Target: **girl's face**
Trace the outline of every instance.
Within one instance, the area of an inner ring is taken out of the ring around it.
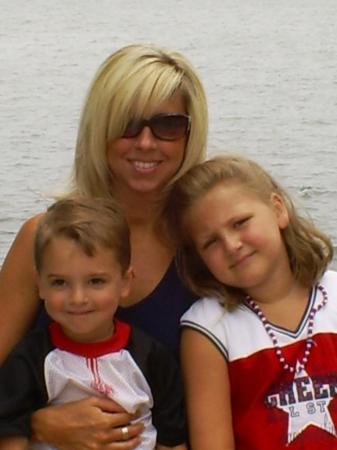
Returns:
[[[114,187],[118,192],[156,193],[160,194],[172,178],[177,172],[182,164],[184,157],[184,153],[187,141],[187,134],[175,140],[162,140],[156,137],[148,126],[145,126],[139,134],[134,137],[121,137],[112,141],[108,146],[107,155],[108,166],[113,175],[115,183]],[[149,119],[159,114],[171,113],[178,114],[185,114],[186,112],[181,92],[174,95],[153,109],[148,111],[144,119]]]
[[[286,249],[281,234],[281,230],[286,228],[289,220],[287,210],[281,197],[277,194],[272,194],[270,202],[264,202],[250,189],[242,184],[234,183],[219,183],[192,205],[187,211],[184,219],[184,223],[196,247],[198,253],[213,275],[221,282],[228,286],[240,288],[253,297],[257,298],[263,294],[279,277],[289,273],[290,269]]]
[[[66,335],[76,341],[81,342],[94,342],[103,340],[112,336],[113,330],[113,317],[121,299],[127,296],[130,288],[131,270],[123,273],[111,249],[106,249],[102,247],[97,247],[96,252],[93,256],[86,255],[78,244],[70,239],[55,236],[47,246],[44,252],[41,270],[38,276],[38,281],[40,297],[44,300],[47,312],[53,319],[61,325]]]

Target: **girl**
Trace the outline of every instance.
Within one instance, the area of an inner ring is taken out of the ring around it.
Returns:
[[[182,317],[182,364],[186,389],[191,444],[193,450],[271,450],[287,449],[292,450],[337,449],[337,273],[325,270],[332,257],[332,246],[329,239],[298,213],[286,192],[258,164],[239,156],[216,157],[193,168],[177,182],[171,194],[171,228],[175,230],[181,247],[180,262],[181,272],[189,287],[203,298],[193,305]]]

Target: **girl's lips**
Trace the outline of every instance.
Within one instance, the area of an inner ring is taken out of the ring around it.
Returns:
[[[253,252],[246,255],[241,256],[241,257],[234,261],[233,262],[231,265],[231,268],[237,268],[235,267],[239,266],[251,257],[255,252]]]

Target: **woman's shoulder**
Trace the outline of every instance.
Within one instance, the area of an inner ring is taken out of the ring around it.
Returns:
[[[11,246],[4,263],[4,267],[6,267],[6,263],[10,261],[17,256],[21,258],[27,256],[27,251],[29,255],[32,248],[35,234],[37,226],[42,217],[43,217],[44,213],[39,213],[24,221],[19,230]]]
[[[45,213],[43,212],[42,212],[35,214],[36,215],[30,217],[24,221],[20,229],[20,232],[26,233],[28,234],[33,232],[35,233],[36,228],[38,224],[44,215]]]

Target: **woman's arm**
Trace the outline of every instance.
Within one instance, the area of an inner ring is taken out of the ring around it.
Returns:
[[[235,450],[232,426],[230,387],[227,364],[223,356],[209,339],[195,330],[184,328],[182,332],[181,345],[181,359],[186,398],[187,412],[191,450]]]
[[[173,447],[169,447],[158,444],[157,443],[156,450],[188,450],[186,445],[185,444],[181,444]]]
[[[42,215],[40,214],[26,221],[21,228],[14,241],[7,256],[4,261],[0,273],[0,366],[8,354],[16,344],[28,330],[36,314],[39,300],[35,276],[35,272],[33,258],[33,244],[36,226]]]
[[[136,448],[140,444],[141,440],[139,436],[143,429],[143,425],[140,423],[130,425],[129,422],[136,417],[128,414],[117,404],[113,401],[105,398],[90,397],[83,400],[60,405],[47,407],[35,412],[32,416],[32,420],[33,440],[39,442],[47,442],[54,445],[58,448],[64,450],[108,450],[131,450]],[[126,442],[123,437],[122,427],[127,425],[129,438]]]
[[[29,446],[29,442],[27,438],[22,436],[11,436],[7,437],[0,437],[0,450],[27,450],[29,449],[28,444]]]
[[[185,444],[181,444],[173,447],[169,447],[158,444],[157,443],[156,450],[187,450],[187,446]]]

